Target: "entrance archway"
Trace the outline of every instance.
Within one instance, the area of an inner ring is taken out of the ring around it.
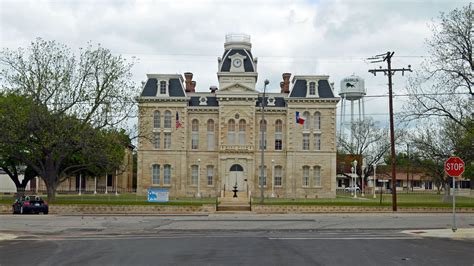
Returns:
[[[229,172],[228,178],[226,184],[226,190],[231,191],[236,184],[239,192],[245,191],[247,190],[246,185],[246,183],[244,177],[244,170],[242,166],[238,164],[235,164],[230,167]]]

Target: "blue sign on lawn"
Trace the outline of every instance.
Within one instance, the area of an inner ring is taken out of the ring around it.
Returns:
[[[148,188],[148,202],[168,202],[169,200],[169,191],[168,189],[158,188]]]

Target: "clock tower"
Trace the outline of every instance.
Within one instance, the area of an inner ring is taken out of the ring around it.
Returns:
[[[218,73],[217,73],[220,91],[224,91],[229,88],[238,86],[247,91],[255,91],[255,85],[257,81],[258,74],[257,73],[257,58],[254,58],[251,52],[250,36],[243,34],[231,34],[226,36],[226,41],[224,45],[225,50],[222,58],[218,58]]]

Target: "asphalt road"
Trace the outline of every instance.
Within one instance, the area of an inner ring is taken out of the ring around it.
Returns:
[[[474,265],[474,239],[456,240],[446,238],[435,238],[403,233],[404,229],[419,230],[427,228],[449,228],[450,215],[436,214],[392,214],[376,215],[372,214],[334,215],[248,215],[230,214],[228,215],[194,216],[48,216],[38,215],[16,216],[7,215],[0,216],[0,233],[15,234],[17,239],[0,241],[0,265],[207,265],[427,265]],[[459,227],[474,228],[474,214],[465,214],[458,217]]]

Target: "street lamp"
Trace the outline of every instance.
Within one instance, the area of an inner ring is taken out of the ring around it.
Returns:
[[[269,83],[269,81],[265,79],[264,84],[263,95],[261,103],[261,114],[262,112],[261,121],[262,125],[261,126],[261,165],[260,188],[260,192],[261,196],[260,203],[264,203],[264,152],[264,145],[265,141],[264,136],[264,130],[263,124],[265,120],[264,119],[264,115],[265,97],[266,87]]]
[[[364,179],[365,175],[366,165],[365,160],[363,160],[363,164],[361,178],[361,196],[363,197],[365,196],[364,189],[365,188],[364,185],[365,177]]]
[[[356,191],[357,187],[356,183],[357,177],[356,171],[357,169],[357,160],[354,160],[352,164],[353,164],[353,167],[352,168],[354,173],[353,174],[354,179],[353,188],[354,194],[354,198],[357,198],[357,189]]]
[[[272,190],[271,197],[273,198],[275,197],[274,190],[274,173],[275,169],[274,165],[275,161],[273,159],[271,160],[272,166]]]
[[[198,185],[197,190],[197,198],[201,198],[200,187],[200,165],[201,159],[198,159],[197,162],[198,166],[197,181],[197,187]]]

